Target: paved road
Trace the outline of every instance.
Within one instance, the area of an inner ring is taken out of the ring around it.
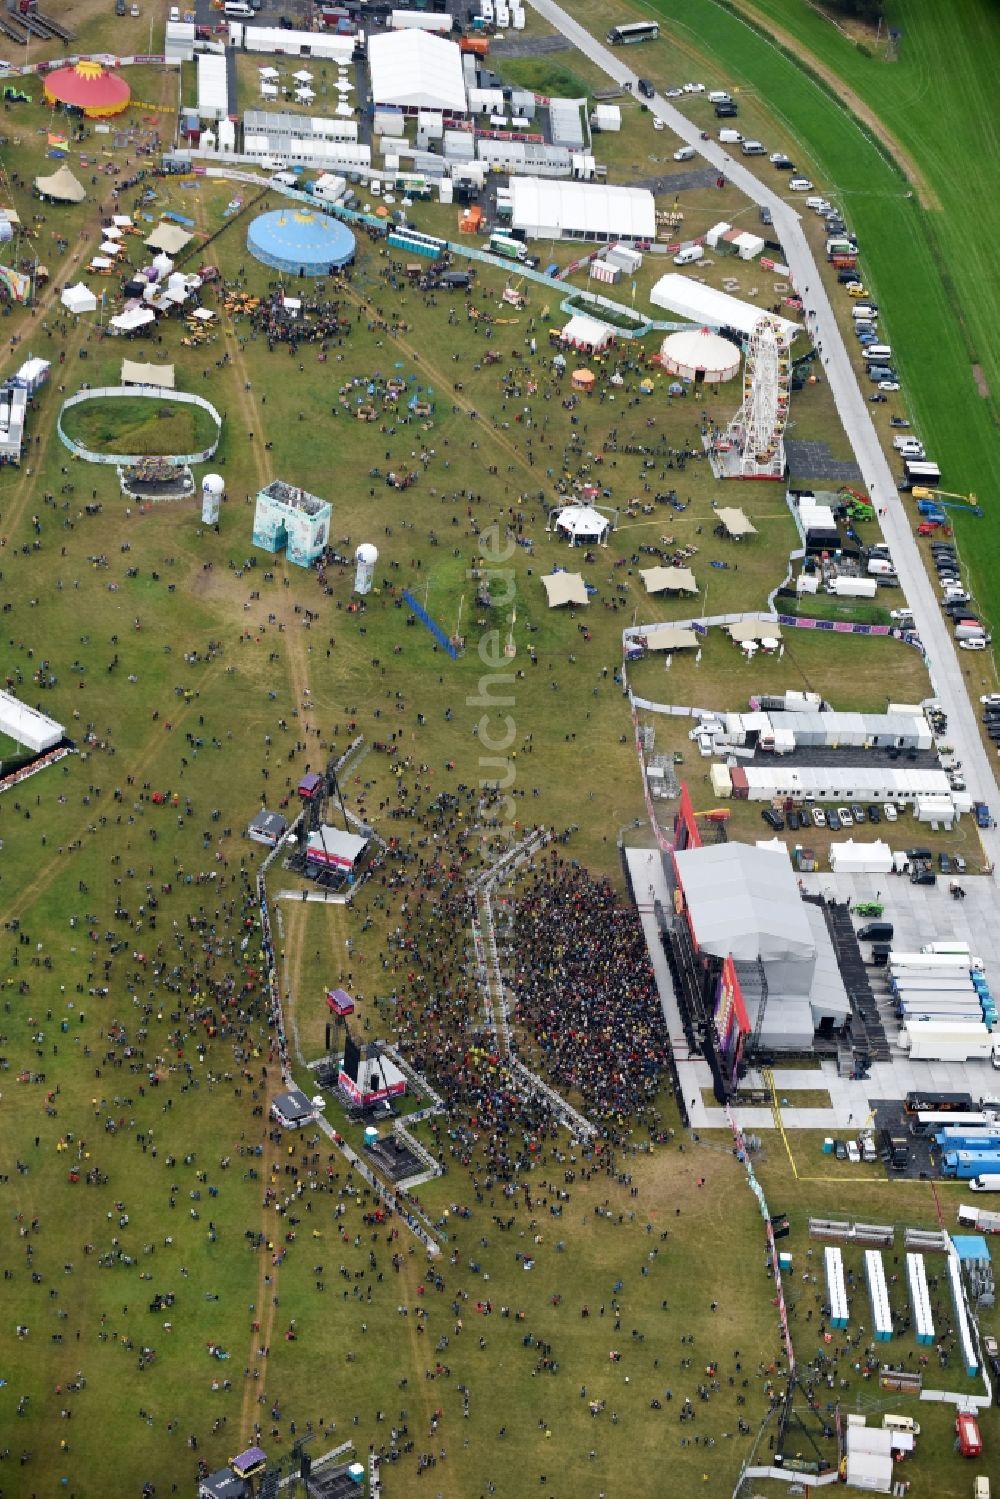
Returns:
[[[975,710],[963,682],[963,665],[969,670],[978,707],[979,657],[967,652],[971,665],[960,658],[939,608],[887,460],[860,389],[815,260],[805,236],[798,211],[716,143],[702,140],[700,130],[662,97],[647,101],[651,111],[756,203],[771,208],[774,229],[783,246],[792,281],[814,316],[810,330],[823,341],[823,365],[842,424],[849,438],[867,490],[882,511],[880,524],[927,652],[935,694],[949,717],[948,738],[962,762],[971,795],[988,802],[995,816],[1000,814],[1000,798],[994,771],[979,733]],[[553,0],[527,0],[530,5],[617,83],[635,85],[637,76],[620,55],[600,43]],[[995,871],[1000,857],[1000,831],[992,829],[982,832],[984,847]]]

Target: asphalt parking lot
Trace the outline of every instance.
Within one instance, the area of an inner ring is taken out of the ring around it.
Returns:
[[[807,441],[796,439],[785,439],[785,453],[791,479],[831,480],[841,483],[860,483],[862,479],[861,471],[854,460],[840,460],[834,459],[827,444],[820,441]]]

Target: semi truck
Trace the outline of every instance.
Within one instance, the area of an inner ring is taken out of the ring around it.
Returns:
[[[488,249],[490,253],[513,261],[525,261],[527,257],[527,247],[523,242],[508,235],[494,232],[488,243]]]
[[[921,1020],[910,1017],[900,1032],[900,1045],[909,1052],[910,1060],[958,1061],[979,1060],[991,1061],[994,1055],[995,1039],[984,1023]]]
[[[877,579],[841,575],[832,579],[829,585],[830,594],[840,597],[853,597],[870,599],[875,597],[878,589]]]

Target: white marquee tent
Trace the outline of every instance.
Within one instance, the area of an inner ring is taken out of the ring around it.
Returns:
[[[110,320],[109,327],[119,333],[130,333],[156,321],[156,314],[150,308],[130,308]]]
[[[511,178],[512,227],[530,237],[553,239],[564,238],[603,240],[654,240],[656,233],[654,194],[646,189],[517,176]]]
[[[440,110],[452,113],[465,113],[467,105],[461,52],[457,44],[424,31],[409,29],[369,35],[368,54],[372,100],[377,105],[385,104],[414,109]]]
[[[610,527],[610,520],[591,506],[574,504],[563,508],[556,518],[556,530],[569,539],[571,546],[589,542],[603,542]]]
[[[573,314],[560,334],[561,340],[576,349],[594,352],[600,352],[610,345],[615,335],[615,331],[610,325],[584,314]]]
[[[56,746],[62,740],[65,731],[63,725],[25,704],[6,691],[0,691],[0,733],[38,754]]]
[[[650,300],[654,306],[666,309],[702,326],[717,328],[728,327],[748,336],[758,319],[763,315],[766,309],[694,281],[679,273],[669,273],[656,282],[650,293]],[[777,321],[789,343],[801,329],[799,325],[787,319],[778,317]]]
[[[61,303],[69,311],[78,315],[95,311],[97,307],[97,297],[84,283],[78,283],[64,289],[60,298]]]

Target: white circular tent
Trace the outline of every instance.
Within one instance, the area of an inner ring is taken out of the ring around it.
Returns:
[[[568,539],[571,545],[603,542],[610,527],[610,520],[592,507],[588,505],[573,504],[565,507],[556,516],[555,523],[557,531]]]
[[[697,329],[691,328],[669,335],[661,346],[661,364],[668,373],[696,383],[720,384],[733,378],[740,372],[741,351],[736,345],[705,328]]]

